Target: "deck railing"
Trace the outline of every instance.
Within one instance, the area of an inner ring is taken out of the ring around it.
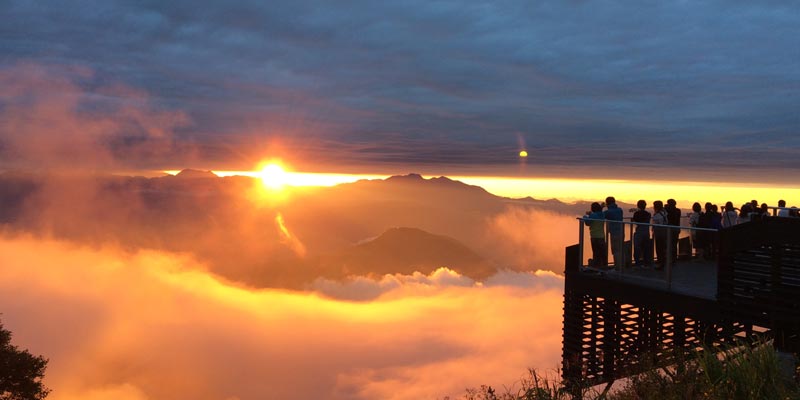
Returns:
[[[720,247],[719,230],[688,226],[688,213],[681,217],[681,226],[633,222],[629,221],[630,215],[621,221],[583,217],[577,218],[579,226],[578,260],[581,271],[603,274],[622,279],[636,279],[644,284],[657,285],[671,292],[673,288],[674,268],[677,263],[682,268],[689,262],[711,264],[715,266]],[[593,253],[587,221],[602,224],[605,244],[598,259]],[[771,211],[764,218],[783,220],[787,219],[798,220],[798,217],[782,218],[777,216],[779,210],[796,210],[788,207],[769,207]],[[643,252],[644,267],[637,265],[636,254],[637,242],[642,240],[645,244],[638,249]],[[684,273],[678,275],[678,281],[683,284],[685,280]],[[662,272],[646,273],[647,270],[658,270]],[[621,234],[612,234],[613,231],[621,231]],[[738,220],[732,223],[738,225]],[[641,235],[644,239],[636,238]],[[705,279],[712,278],[706,275]]]
[[[581,270],[622,276],[633,273],[637,270],[652,269],[665,271],[663,275],[651,275],[641,279],[662,280],[667,290],[671,290],[673,267],[677,261],[696,259],[699,255],[696,249],[698,242],[703,242],[706,257],[712,260],[717,250],[718,229],[609,220],[583,217],[577,218],[579,226],[579,260],[581,260]],[[604,224],[604,254],[594,255],[586,222],[596,222]],[[638,265],[634,257],[639,240],[644,243],[638,248],[642,253],[642,265]],[[622,230],[621,234],[613,234],[610,232]],[[641,235],[641,240],[635,237]]]

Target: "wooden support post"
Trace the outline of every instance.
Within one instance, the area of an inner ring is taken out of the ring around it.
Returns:
[[[615,367],[618,354],[618,342],[617,331],[620,315],[620,306],[618,302],[610,298],[606,298],[603,302],[603,342],[602,344],[603,358],[602,372],[604,381],[611,381],[615,379],[616,373]]]

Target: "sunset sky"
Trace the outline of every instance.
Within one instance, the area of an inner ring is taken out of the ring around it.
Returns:
[[[114,163],[119,170],[202,168],[220,170],[250,170],[264,157],[279,156],[302,171],[389,174],[416,172],[433,175],[615,177],[628,179],[663,175],[689,180],[772,182],[795,182],[800,168],[797,136],[800,125],[800,48],[794,39],[800,36],[800,7],[789,2],[671,2],[644,6],[637,2],[576,2],[542,3],[519,1],[480,3],[411,1],[395,4],[371,1],[270,3],[75,1],[54,5],[12,0],[0,3],[0,81],[5,89],[0,95],[3,167],[35,164],[21,155],[27,144],[14,135],[20,121],[32,120],[49,130],[41,139],[59,135],[90,135],[118,158]],[[67,117],[96,119],[116,116],[113,132],[73,132],[61,125],[58,134],[51,127]],[[521,166],[517,151],[526,148],[530,155]]]
[[[275,398],[357,400],[461,397],[468,386],[512,387],[530,367],[551,373],[560,363],[564,248],[577,242],[576,219],[585,204],[614,194],[622,202],[675,198],[684,209],[694,201],[800,203],[800,3],[779,1],[640,2],[636,1],[322,1],[49,1],[1,0],[0,17],[0,321],[14,333],[13,343],[50,359],[45,380],[54,400],[100,399],[143,400],[175,399],[232,400]],[[221,178],[189,179],[213,171]]]

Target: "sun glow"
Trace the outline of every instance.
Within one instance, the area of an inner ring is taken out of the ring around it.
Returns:
[[[473,185],[480,186],[495,195],[513,198],[520,198],[528,196],[539,199],[557,199],[568,202],[603,199],[606,195],[614,195],[619,201],[633,203],[642,198],[649,200],[675,198],[680,207],[689,208],[694,201],[718,203],[729,201],[740,204],[755,198],[770,205],[777,205],[777,199],[785,199],[789,205],[800,205],[800,190],[791,185],[781,184],[734,182],[709,182],[630,180],[528,177],[466,176],[448,175],[449,178]],[[279,192],[283,193],[287,187],[327,187],[364,180],[387,179],[388,175],[309,172],[298,172],[284,169],[281,163],[267,161],[258,171],[212,171],[218,176],[245,176],[261,179],[264,184],[262,194],[274,198]],[[175,175],[180,171],[163,171]]]
[[[267,181],[273,182],[276,179],[283,182],[283,187],[289,186],[294,187],[306,187],[310,186],[321,187],[328,187],[346,183],[350,183],[362,180],[376,180],[388,178],[391,175],[367,174],[329,173],[317,172],[298,172],[285,169],[281,164],[276,164],[278,168],[270,168],[270,164],[264,164],[261,170],[249,171],[213,170],[212,172],[219,177],[243,176],[260,179],[265,183],[265,188]],[[182,171],[178,170],[165,170],[161,172],[171,175],[176,175]],[[265,174],[266,168],[270,169]]]
[[[291,183],[289,175],[280,164],[272,162],[267,164],[260,170],[259,177],[264,185],[266,187],[272,190],[279,190]]]

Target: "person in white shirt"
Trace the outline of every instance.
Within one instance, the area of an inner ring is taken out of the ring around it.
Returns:
[[[723,228],[727,228],[736,225],[738,222],[738,215],[736,211],[737,210],[733,205],[731,201],[727,201],[724,207],[721,220]]]
[[[667,250],[667,239],[668,229],[665,227],[659,227],[653,226],[653,236],[656,253],[657,262],[658,264],[654,269],[663,269],[666,264]],[[662,201],[658,200],[653,203],[654,212],[651,221],[652,225],[668,225],[667,212],[664,208]]]
[[[688,214],[689,220],[689,225],[692,227],[698,227],[700,221],[700,217],[702,213],[702,209],[699,202],[695,202],[692,207],[692,212]],[[702,256],[702,245],[697,236],[697,231],[691,229],[690,234],[691,242],[697,256],[700,257]]]
[[[784,208],[782,209],[777,210],[777,216],[780,217],[789,217],[790,215],[790,210]],[[778,201],[778,207],[786,207],[786,201],[782,199]]]

